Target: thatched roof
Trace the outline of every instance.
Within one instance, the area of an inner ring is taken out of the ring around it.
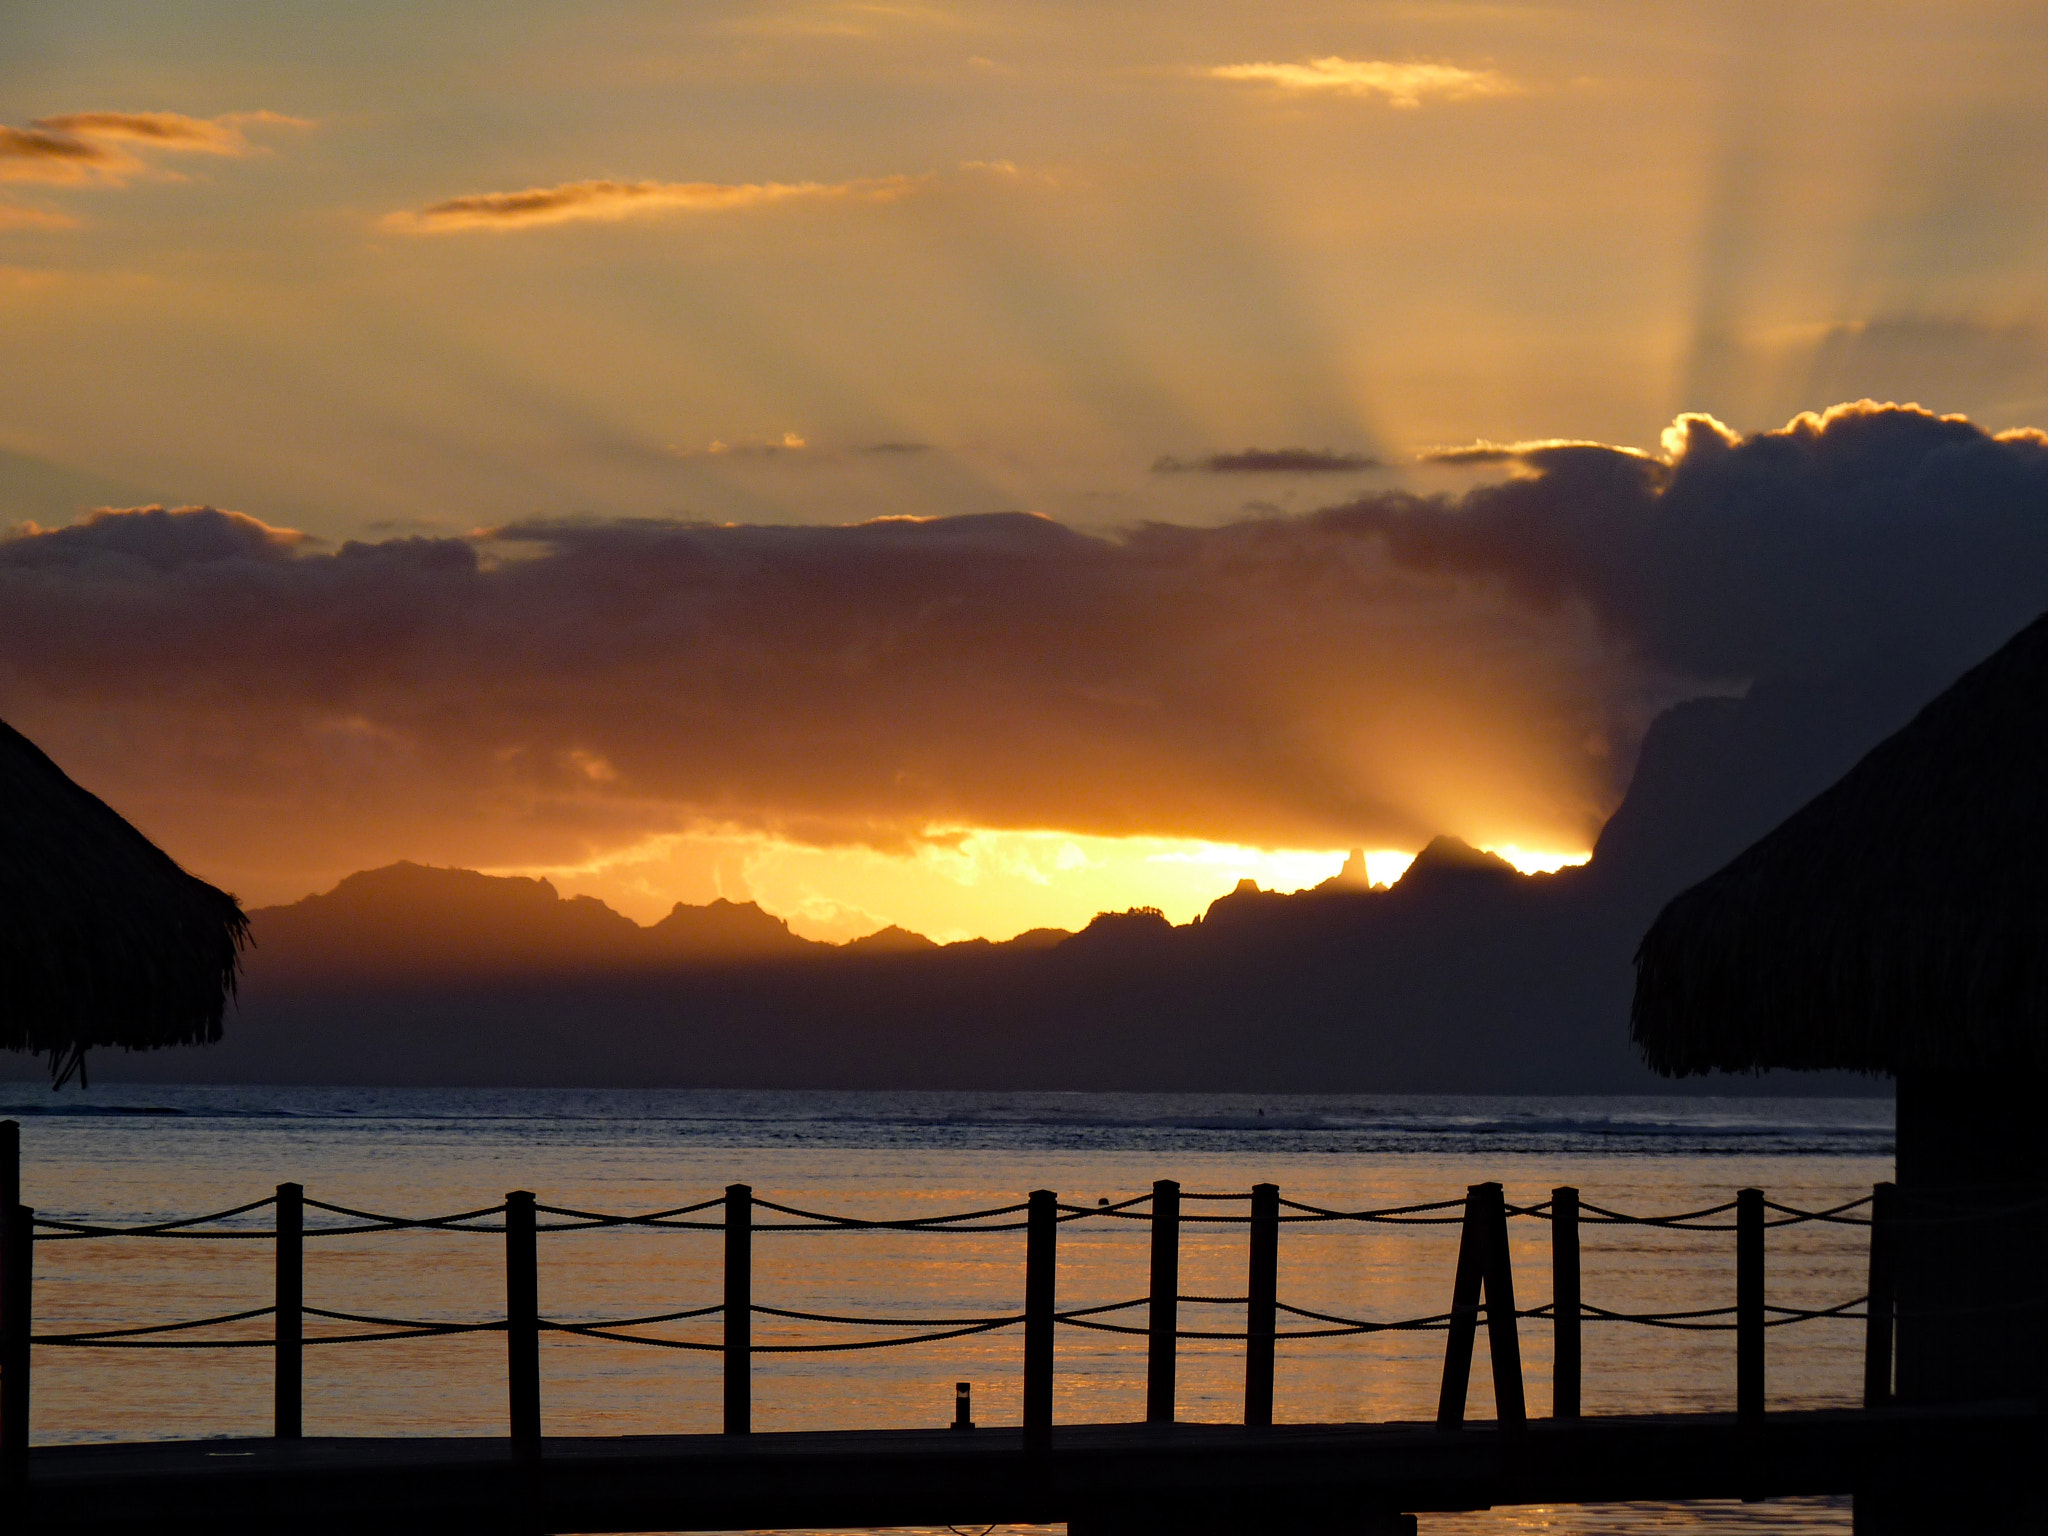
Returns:
[[[2048,1065],[2048,615],[1963,677],[1828,789],[1720,871],[1670,901],[1637,949],[1632,1034],[1651,1066],[1669,1075],[1779,1067],[1897,1072],[1902,1066],[2034,1071]]]
[[[247,921],[235,899],[190,875],[101,801],[75,784],[35,744],[0,722],[0,1048],[46,1055],[57,1082],[80,1070],[88,1047],[113,1045],[132,1050],[218,1041],[226,999],[233,992]]]

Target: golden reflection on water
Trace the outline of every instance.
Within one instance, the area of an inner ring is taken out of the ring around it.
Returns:
[[[103,1129],[31,1123],[25,1130],[25,1197],[46,1213],[143,1220],[234,1204],[296,1176],[316,1198],[421,1216],[495,1202],[508,1187],[533,1187],[547,1203],[621,1212],[681,1205],[745,1177],[763,1198],[858,1215],[924,1215],[1010,1203],[1041,1184],[1080,1204],[1137,1193],[1165,1175],[1193,1190],[1241,1190],[1268,1178],[1295,1200],[1348,1208],[1445,1198],[1476,1178],[1500,1178],[1511,1202],[1538,1202],[1558,1183],[1578,1184],[1587,1200],[1640,1213],[1693,1209],[1754,1183],[1784,1202],[1814,1209],[1857,1196],[1890,1173],[1889,1160],[1843,1157],[1543,1157],[1327,1156],[624,1146],[413,1145],[316,1135],[237,1139],[231,1126],[194,1137],[173,1160],[161,1135],[124,1142]],[[795,1310],[939,1318],[1015,1312],[1021,1308],[1023,1235],[762,1232],[755,1241],[754,1300]],[[33,1434],[39,1443],[268,1433],[272,1389],[266,1351],[38,1349]],[[755,1429],[939,1425],[950,1420],[954,1381],[972,1381],[978,1423],[1017,1422],[1021,1336],[1018,1330],[862,1353],[762,1356],[754,1368]],[[307,1435],[503,1434],[504,1339],[487,1334],[308,1349],[304,1416]],[[265,1305],[273,1283],[268,1242],[160,1240],[39,1244],[36,1299],[38,1332],[168,1321]],[[720,1419],[719,1356],[555,1336],[542,1338],[543,1422],[551,1435],[714,1431]],[[431,1321],[483,1321],[503,1310],[502,1240],[480,1235],[397,1233],[308,1242],[308,1304]],[[1290,1224],[1281,1233],[1281,1300],[1323,1311],[1378,1320],[1429,1315],[1447,1306],[1457,1228]],[[625,1229],[543,1236],[540,1303],[551,1319],[603,1319],[704,1305],[721,1298],[721,1235]],[[1397,1333],[1280,1345],[1275,1401],[1282,1422],[1422,1418],[1434,1412],[1442,1335]],[[1587,1413],[1731,1407],[1734,1387],[1733,1336],[1587,1323],[1584,1398]],[[1733,1234],[1586,1226],[1583,1295],[1614,1310],[1699,1308],[1733,1302]],[[1696,1506],[1529,1509],[1424,1518],[1431,1533],[1847,1530],[1842,1502],[1806,1500],[1705,1511]],[[1144,1340],[1064,1328],[1058,1339],[1055,1415],[1070,1423],[1143,1417]],[[1772,1406],[1851,1405],[1860,1393],[1861,1327],[1850,1321],[1772,1330],[1768,1368]],[[1139,1297],[1148,1289],[1146,1223],[1092,1219],[1061,1228],[1059,1304],[1065,1309]],[[1862,1292],[1863,1229],[1815,1224],[1771,1231],[1769,1295],[1773,1303],[1826,1306]],[[1192,1340],[1182,1346],[1178,1396],[1183,1419],[1226,1422],[1242,1413],[1242,1345]],[[1184,1228],[1181,1286],[1186,1294],[1240,1296],[1245,1289],[1243,1228],[1193,1223]],[[1548,1224],[1511,1223],[1519,1303],[1548,1300]],[[1549,1411],[1550,1329],[1532,1319],[1521,1330],[1531,1411]],[[839,1342],[847,1330],[761,1317],[756,1343]],[[1182,1327],[1242,1328],[1241,1307],[1186,1305]],[[1485,1348],[1475,1358],[1473,1414],[1492,1414]],[[647,1331],[714,1342],[714,1318]],[[266,1319],[223,1332],[260,1339]],[[309,1333],[360,1331],[348,1324],[309,1323]],[[1189,1201],[1190,1215],[1243,1208]]]

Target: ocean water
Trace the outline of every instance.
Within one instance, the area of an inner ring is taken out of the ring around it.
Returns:
[[[293,1179],[315,1200],[414,1217],[473,1209],[528,1188],[548,1204],[618,1213],[669,1209],[746,1181],[763,1200],[860,1216],[921,1216],[1011,1204],[1040,1187],[1082,1206],[1139,1195],[1164,1176],[1195,1192],[1233,1192],[1270,1180],[1290,1199],[1340,1210],[1450,1199],[1486,1179],[1525,1205],[1568,1183],[1588,1202],[1637,1214],[1693,1210],[1754,1184],[1785,1204],[1817,1209],[1857,1197],[1892,1172],[1893,1112],[1888,1100],[328,1089],[125,1086],[56,1095],[8,1087],[0,1113],[22,1122],[24,1199],[45,1216],[133,1224],[239,1205]],[[755,1239],[754,1300],[789,1310],[936,1320],[1021,1309],[1022,1233],[764,1232]],[[268,1433],[270,1364],[264,1350],[37,1349],[34,1438],[41,1443]],[[1017,1421],[1021,1338],[1015,1329],[899,1349],[759,1357],[755,1371],[755,1429],[937,1425],[951,1418],[953,1382],[970,1380],[979,1423]],[[260,1241],[114,1240],[38,1244],[37,1332],[158,1324],[261,1306],[271,1299],[271,1245]],[[490,1333],[308,1349],[304,1427],[308,1434],[500,1434],[505,1421],[503,1340]],[[503,1312],[502,1239],[464,1233],[400,1232],[308,1241],[306,1292],[310,1306],[439,1322],[483,1321]],[[550,1335],[542,1343],[544,1428],[553,1434],[714,1431],[721,1402],[717,1355]],[[1315,1311],[1381,1320],[1432,1315],[1448,1306],[1457,1227],[1290,1223],[1280,1238],[1280,1299]],[[558,1321],[606,1320],[707,1305],[720,1299],[719,1233],[614,1229],[542,1237],[542,1312]],[[1280,1344],[1275,1418],[1299,1422],[1426,1418],[1433,1414],[1443,1335],[1420,1331]],[[1586,1413],[1732,1407],[1733,1335],[1587,1323],[1583,1396]],[[1618,1311],[1699,1309],[1733,1302],[1733,1233],[1589,1225],[1583,1230],[1585,1300]],[[1517,1532],[1847,1532],[1846,1500],[1527,1508],[1422,1517],[1435,1536]],[[1143,1339],[1063,1328],[1056,1361],[1056,1417],[1074,1423],[1143,1417]],[[1852,1405],[1860,1396],[1861,1326],[1827,1320],[1771,1330],[1768,1381],[1771,1406]],[[1776,1305],[1830,1306],[1864,1290],[1864,1229],[1816,1222],[1770,1232],[1768,1296]],[[1146,1223],[1101,1216],[1060,1229],[1061,1308],[1121,1302],[1147,1292]],[[1180,1357],[1180,1416],[1227,1423],[1242,1414],[1242,1344],[1188,1340]],[[1192,1223],[1183,1228],[1182,1291],[1236,1297],[1246,1287],[1243,1227]],[[1518,1302],[1538,1306],[1549,1296],[1547,1223],[1511,1222]],[[1528,1319],[1520,1330],[1531,1412],[1549,1411],[1549,1327]],[[759,1318],[756,1343],[834,1342],[888,1332]],[[1242,1307],[1184,1305],[1183,1328],[1242,1329]],[[715,1339],[716,1318],[645,1330],[672,1338]],[[1474,1366],[1472,1413],[1492,1414],[1483,1347]],[[264,1320],[181,1337],[261,1337]],[[1228,1202],[1188,1202],[1187,1215],[1244,1209]],[[309,1337],[358,1327],[309,1321]]]

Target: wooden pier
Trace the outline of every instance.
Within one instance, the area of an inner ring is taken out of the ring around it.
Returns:
[[[545,1439],[531,1458],[507,1439],[256,1439],[42,1448],[32,1456],[27,1483],[9,1500],[9,1530],[82,1536],[148,1533],[439,1536],[457,1530],[619,1532],[1067,1522],[1073,1536],[1290,1532],[1400,1533],[1414,1513],[1505,1505],[1866,1493],[1914,1473],[1960,1482],[2002,1466],[2038,1464],[2044,1424],[2037,1404],[1787,1412],[1752,1423],[1730,1413],[1537,1421],[1518,1434],[1485,1422],[1450,1431],[1428,1424],[1242,1426],[1145,1423],[1056,1427],[1044,1453],[1028,1451],[1018,1429],[876,1431]]]
[[[2040,1400],[1908,1406],[1894,1401],[1895,1229],[1890,1187],[1822,1212],[1781,1206],[1756,1189],[1702,1210],[1647,1217],[1606,1209],[1563,1187],[1538,1205],[1511,1206],[1497,1183],[1473,1184],[1462,1197],[1372,1210],[1331,1210],[1284,1199],[1273,1184],[1229,1194],[1190,1194],[1169,1180],[1116,1204],[1071,1205],[1045,1189],[999,1209],[884,1220],[802,1210],[759,1198],[745,1184],[674,1210],[619,1214],[551,1206],[520,1190],[493,1207],[433,1217],[393,1216],[320,1202],[294,1184],[224,1212],[123,1227],[39,1216],[16,1195],[16,1128],[0,1122],[0,1523],[7,1532],[436,1532],[478,1526],[522,1532],[1068,1523],[1075,1536],[1248,1536],[1279,1530],[1399,1536],[1420,1512],[1524,1504],[1849,1494],[1878,1511],[1937,1486],[2019,1489],[2048,1449]],[[755,1356],[915,1345],[1015,1328],[1023,1333],[1020,1427],[752,1433],[752,1372]],[[251,1439],[30,1447],[31,1360],[52,1349],[266,1348],[275,1362],[275,1434]],[[930,1233],[1016,1232],[1024,1238],[1021,1311],[983,1317],[840,1315],[786,1311],[754,1299],[752,1246],[765,1235],[838,1229]],[[506,1338],[506,1438],[305,1438],[300,1404],[305,1349],[491,1332]],[[270,1243],[277,1259],[273,1304],[213,1317],[64,1333],[34,1332],[34,1251],[45,1242],[238,1238]],[[580,1438],[544,1435],[538,1339],[547,1333],[719,1355],[724,1433]],[[504,1313],[474,1320],[373,1317],[311,1305],[304,1293],[306,1242],[411,1230],[494,1235],[505,1256]],[[1460,1243],[1446,1312],[1416,1319],[1344,1318],[1281,1300],[1278,1232],[1288,1221],[1458,1226]],[[536,1276],[546,1234],[626,1227],[700,1233],[724,1248],[721,1298],[649,1317],[575,1320],[541,1316]],[[1274,1424],[1275,1344],[1396,1331],[1444,1334],[1438,1413],[1429,1423]],[[1592,1321],[1730,1334],[1737,1374],[1732,1413],[1583,1417],[1579,1400],[1583,1323]],[[1581,1296],[1581,1229],[1605,1222],[1732,1237],[1737,1283],[1734,1305],[1650,1314],[1613,1312]],[[1765,1330],[1821,1321],[1862,1323],[1866,1339],[1863,1408],[1766,1413]],[[1063,1327],[1130,1336],[1146,1349],[1146,1420],[1129,1424],[1054,1425],[1054,1333]],[[1867,1294],[1810,1310],[1767,1302],[1767,1230],[1813,1220],[1870,1229]],[[1149,1224],[1150,1291],[1127,1301],[1062,1311],[1057,1302],[1059,1228],[1097,1219]],[[1188,1337],[1244,1343],[1243,1423],[1177,1423],[1176,1344]],[[1178,1292],[1182,1220],[1235,1223],[1247,1229],[1245,1295],[1191,1298]],[[1550,1300],[1518,1308],[1507,1231],[1512,1219],[1542,1220],[1551,1235]],[[1518,1328],[1549,1327],[1555,1357],[1548,1419],[1525,1401]],[[849,1342],[758,1343],[750,1330],[755,1315],[863,1330]],[[1243,1331],[1182,1330],[1181,1303],[1242,1305]],[[1494,1417],[1467,1419],[1473,1356],[1485,1332]],[[678,1323],[715,1336],[648,1333]],[[268,1338],[245,1332],[267,1316]]]

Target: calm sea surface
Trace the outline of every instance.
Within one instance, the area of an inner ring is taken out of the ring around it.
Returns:
[[[1756,1184],[1784,1203],[1815,1209],[1856,1197],[1892,1173],[1892,1104],[1881,1100],[349,1090],[111,1086],[57,1096],[9,1085],[0,1109],[23,1123],[24,1198],[45,1215],[133,1224],[237,1205],[295,1179],[313,1199],[418,1217],[491,1205],[520,1187],[552,1204],[623,1213],[677,1206],[745,1181],[765,1200],[862,1216],[927,1215],[1008,1204],[1043,1186],[1080,1205],[1126,1198],[1169,1176],[1191,1191],[1241,1191],[1266,1180],[1301,1202],[1345,1209],[1449,1198],[1486,1179],[1528,1204],[1569,1183],[1589,1202],[1636,1213],[1683,1212]],[[1023,1234],[764,1233],[755,1240],[755,1301],[792,1310],[938,1319],[1021,1309]],[[35,1434],[38,1443],[268,1433],[270,1365],[265,1351],[41,1349],[36,1359]],[[1019,1406],[1019,1331],[871,1352],[761,1357],[755,1369],[755,1428],[942,1425],[956,1380],[972,1381],[977,1421],[1014,1424]],[[268,1242],[117,1240],[38,1245],[38,1332],[167,1322],[267,1305],[272,1280]],[[306,1434],[503,1434],[502,1338],[487,1334],[308,1349]],[[335,1310],[438,1321],[481,1321],[502,1313],[502,1240],[482,1235],[404,1232],[308,1242],[307,1302]],[[1387,1320],[1437,1314],[1448,1306],[1456,1227],[1290,1224],[1281,1233],[1281,1301],[1343,1316]],[[716,1430],[718,1356],[544,1335],[543,1412],[549,1434]],[[611,1320],[718,1301],[722,1239],[714,1232],[609,1230],[542,1237],[541,1308],[555,1320]],[[1283,1422],[1427,1417],[1433,1414],[1443,1335],[1394,1333],[1281,1344],[1275,1398]],[[1588,1323],[1584,1396],[1587,1413],[1733,1406],[1733,1336]],[[1583,1288],[1586,1301],[1620,1311],[1698,1309],[1733,1303],[1733,1235],[1588,1225]],[[1848,1531],[1846,1500],[1528,1509],[1422,1517],[1425,1533]],[[1143,1417],[1143,1340],[1061,1329],[1056,1415],[1078,1423]],[[1771,1406],[1853,1405],[1860,1393],[1860,1325],[1828,1320],[1771,1331]],[[1769,1297],[1776,1305],[1829,1306],[1864,1290],[1863,1229],[1812,1223],[1770,1232]],[[1063,1309],[1141,1297],[1147,1290],[1145,1223],[1092,1218],[1061,1228],[1059,1302]],[[1242,1413],[1242,1344],[1183,1343],[1181,1416],[1228,1422]],[[1182,1289],[1233,1297],[1245,1290],[1243,1227],[1184,1227]],[[1549,1297],[1547,1224],[1512,1222],[1519,1304]],[[1548,1412],[1550,1329],[1535,1319],[1521,1329],[1531,1411]],[[760,1318],[756,1343],[839,1342],[862,1332]],[[1188,1306],[1183,1328],[1242,1329],[1242,1308]],[[1493,1411],[1482,1347],[1471,1397],[1477,1417]],[[710,1341],[716,1318],[646,1331]],[[264,1319],[207,1335],[260,1338]],[[361,1329],[309,1320],[309,1333]],[[1243,1207],[1190,1203],[1189,1214]]]

